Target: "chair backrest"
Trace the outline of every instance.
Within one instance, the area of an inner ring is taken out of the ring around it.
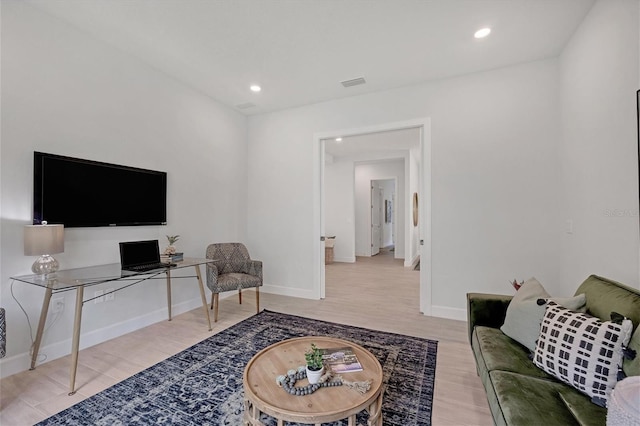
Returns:
[[[221,274],[239,272],[246,266],[246,261],[250,260],[250,256],[247,249],[243,243],[219,243],[211,244],[207,247],[206,254],[206,259],[216,259],[215,263],[218,268],[218,273]]]

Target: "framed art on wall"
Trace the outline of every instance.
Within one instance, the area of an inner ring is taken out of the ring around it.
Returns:
[[[385,200],[385,223],[391,223],[392,221],[392,201],[390,200]]]

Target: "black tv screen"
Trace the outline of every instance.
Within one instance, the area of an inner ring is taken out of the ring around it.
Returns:
[[[34,152],[34,179],[33,224],[39,224],[45,221],[50,224],[62,224],[66,227],[88,227],[154,225],[166,225],[166,172],[157,171],[37,152]]]

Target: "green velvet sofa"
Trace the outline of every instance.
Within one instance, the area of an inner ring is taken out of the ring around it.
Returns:
[[[485,388],[495,425],[606,425],[606,409],[592,403],[590,398],[568,385],[563,383],[536,367],[529,357],[529,350],[501,332],[500,328],[504,322],[506,311],[512,296],[472,293],[467,293],[467,304],[469,337],[479,375]],[[610,313],[614,310],[633,321],[634,331],[628,346],[639,354],[634,360],[624,360],[623,369],[627,376],[640,374],[640,291],[602,277],[591,275],[579,286],[575,294],[585,293],[587,313],[606,321],[610,320]]]

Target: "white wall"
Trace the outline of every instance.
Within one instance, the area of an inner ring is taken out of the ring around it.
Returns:
[[[404,217],[406,209],[404,205],[406,200],[404,179],[405,173],[405,159],[398,159],[363,163],[356,163],[355,169],[356,231],[356,256],[371,256],[371,198],[370,185],[372,180],[396,179],[398,188],[396,196],[397,200],[397,226],[400,231],[396,241],[396,249],[394,253],[394,258],[404,258],[405,248],[404,228],[405,222]]]
[[[590,274],[594,273],[640,288],[639,256],[638,155],[636,92],[640,86],[638,61],[640,57],[638,0],[601,0],[596,3],[563,52],[560,61],[563,142],[561,152],[562,181],[564,188],[561,212],[563,220],[573,220],[573,234],[562,233],[561,282],[567,292],[575,287]]]
[[[508,279],[536,276],[543,282],[558,283],[560,234],[564,220],[557,212],[560,197],[558,149],[559,135],[558,68],[556,60],[546,60],[498,70],[317,104],[249,118],[249,191],[248,236],[255,251],[265,262],[265,290],[305,297],[314,297],[314,253],[317,231],[313,229],[314,205],[314,135],[431,117],[432,139],[432,258],[433,305],[454,308],[463,315],[467,291],[509,292]]]
[[[336,161],[325,165],[324,183],[325,195],[325,235],[330,236],[336,236],[334,248],[334,261],[355,263],[355,228],[354,195],[354,163],[350,161]]]
[[[213,241],[241,240],[245,239],[247,170],[246,118],[200,94],[129,56],[21,2],[2,0],[2,39],[1,226],[1,305],[7,309],[8,357],[2,360],[2,375],[28,368],[27,354],[31,344],[26,319],[10,295],[10,276],[29,273],[34,258],[23,256],[23,226],[32,220],[32,167],[34,150],[159,170],[168,171],[168,226],[68,229],[65,236],[65,253],[56,256],[64,269],[119,261],[118,241],[157,237],[166,246],[165,235],[180,234],[179,248],[189,256],[203,257],[206,245]],[[166,318],[166,292],[161,282],[148,282],[117,293],[115,303],[89,304],[83,309],[82,346],[109,338],[125,329],[134,329]],[[66,311],[45,334],[43,352],[51,359],[69,352],[75,294],[63,293]],[[200,295],[194,278],[174,281],[174,314],[198,305]],[[42,289],[16,282],[13,286],[14,293],[29,314],[32,325],[37,324],[43,295]]]

